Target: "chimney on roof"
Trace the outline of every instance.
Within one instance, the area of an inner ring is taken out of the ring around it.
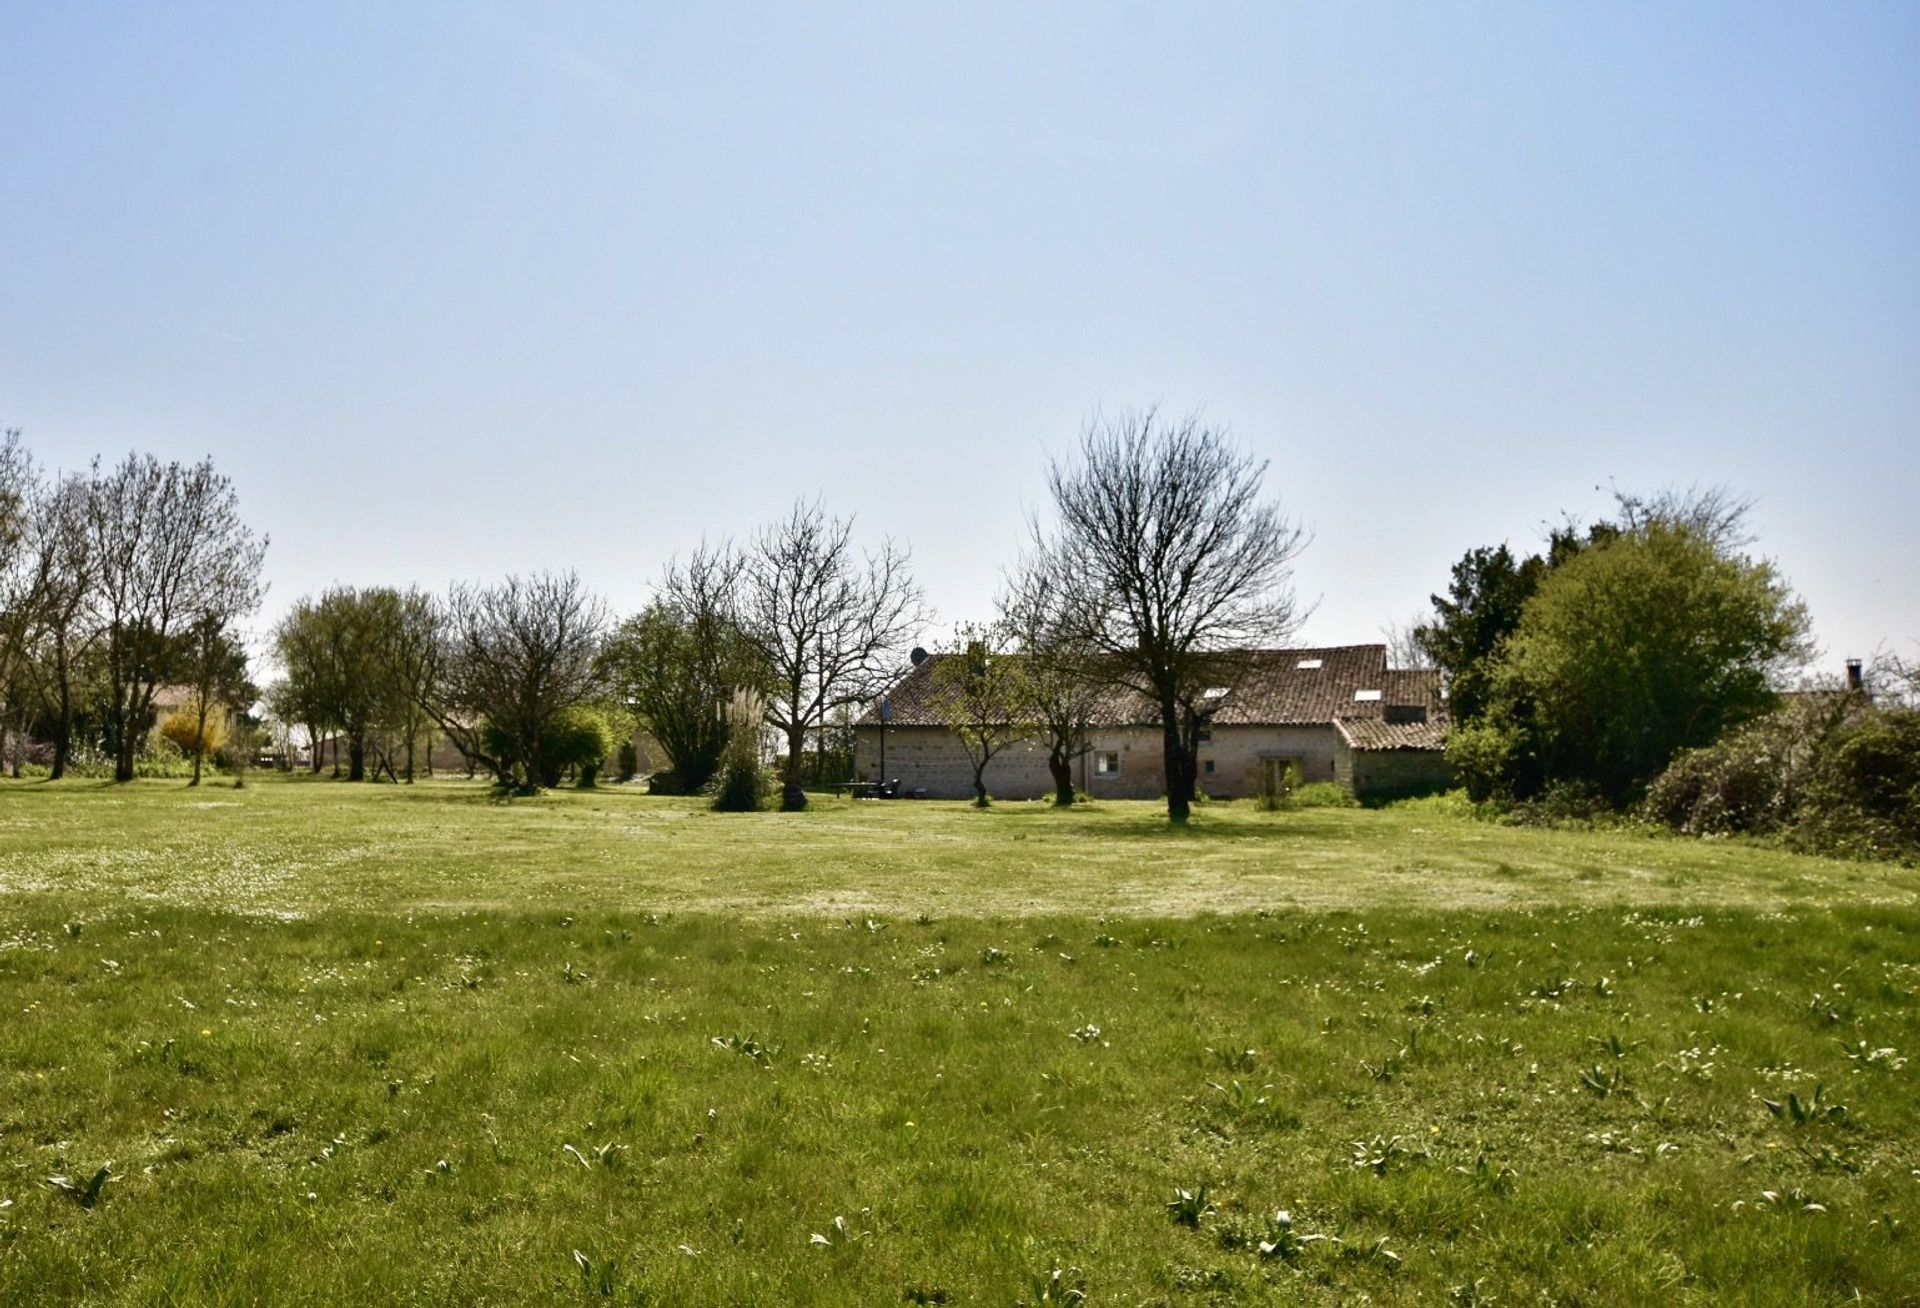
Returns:
[[[1864,684],[1862,660],[1855,658],[1846,660],[1846,684],[1849,692],[1857,693],[1864,691]]]

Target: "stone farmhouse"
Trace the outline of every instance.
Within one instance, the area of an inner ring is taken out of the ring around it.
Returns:
[[[1451,781],[1443,750],[1449,725],[1435,670],[1390,670],[1384,644],[1255,652],[1239,685],[1220,688],[1199,734],[1198,788],[1215,799],[1257,796],[1269,790],[1289,766],[1297,766],[1304,782],[1336,782],[1363,799],[1442,789]],[[972,795],[972,772],[965,748],[938,712],[934,672],[942,660],[964,655],[922,655],[886,696],[887,722],[877,703],[856,721],[855,773],[863,781],[899,781],[901,792],[960,799]],[[1088,747],[1075,763],[1077,786],[1095,798],[1157,798],[1166,792],[1158,711],[1138,694],[1122,692],[1109,696],[1088,724]],[[999,798],[1038,798],[1053,791],[1043,743],[1024,740],[996,755],[984,772],[988,792]],[[879,760],[885,731],[885,775]]]

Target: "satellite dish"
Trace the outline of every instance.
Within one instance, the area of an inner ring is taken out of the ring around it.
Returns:
[[[910,653],[910,662],[917,667],[928,657],[928,653],[923,647],[915,646]]]

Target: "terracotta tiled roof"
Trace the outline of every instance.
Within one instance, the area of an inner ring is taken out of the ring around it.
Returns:
[[[156,713],[162,714],[184,708],[192,704],[197,696],[192,685],[173,683],[160,683],[155,686],[152,701],[152,707]]]
[[[1253,652],[1242,679],[1221,701],[1211,716],[1215,726],[1326,724],[1342,713],[1375,714],[1385,699],[1388,680],[1386,648],[1382,645],[1357,646]],[[1378,698],[1356,699],[1369,690],[1381,692]]]
[[[1328,725],[1342,719],[1381,720],[1390,706],[1420,705],[1443,739],[1445,726],[1437,672],[1388,670],[1385,645],[1247,651],[1238,684],[1226,689],[1210,715],[1214,726]],[[898,727],[946,725],[934,702],[934,669],[950,655],[930,655],[900,679],[889,693],[891,725]],[[1110,727],[1155,725],[1158,713],[1144,697],[1123,689],[1108,695],[1094,715],[1094,725]],[[876,704],[863,713],[856,725],[871,727],[880,724]]]
[[[1379,718],[1337,718],[1334,725],[1349,747],[1358,751],[1437,750],[1445,747],[1447,724],[1443,716],[1418,722],[1392,722]]]

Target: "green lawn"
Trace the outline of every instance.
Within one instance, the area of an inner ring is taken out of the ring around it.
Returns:
[[[821,804],[803,815],[727,815],[618,790],[498,804],[467,784],[376,787],[265,778],[243,791],[165,783],[0,784],[0,1302],[221,1302],[1042,1303],[1326,1302],[1920,1303],[1920,873],[1729,844],[1500,828],[1433,807],[1269,813],[1217,804],[1176,834],[1144,803],[1058,813],[1039,805]],[[85,1183],[110,1159],[114,1171],[89,1207],[45,1178]]]

